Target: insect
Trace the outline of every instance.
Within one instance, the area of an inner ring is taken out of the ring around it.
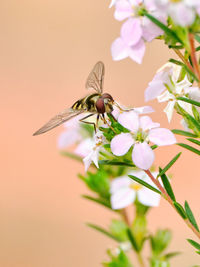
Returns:
[[[51,119],[43,126],[37,131],[32,135],[37,135],[42,134],[50,130],[71,119],[80,114],[88,112],[91,113],[80,120],[81,122],[93,125],[95,132],[98,125],[98,120],[101,118],[107,125],[107,121],[105,119],[105,114],[110,114],[113,110],[113,105],[116,104],[111,95],[107,93],[103,93],[103,88],[104,76],[105,70],[103,62],[100,61],[96,63],[88,77],[85,85],[86,89],[92,89],[96,91],[96,93],[91,94],[77,101],[73,104],[71,108],[66,109],[59,113]],[[93,122],[84,121],[88,118],[96,114],[97,116],[96,124]]]

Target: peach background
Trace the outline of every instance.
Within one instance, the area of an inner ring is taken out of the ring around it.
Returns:
[[[113,214],[99,207],[80,198],[80,194],[86,193],[87,189],[76,177],[77,172],[83,172],[83,166],[71,160],[60,156],[56,146],[58,134],[62,131],[62,127],[38,137],[32,137],[32,133],[53,115],[64,108],[69,106],[78,98],[85,95],[84,85],[86,77],[96,61],[100,60],[104,61],[106,66],[105,89],[112,94],[114,98],[127,105],[138,106],[144,104],[143,92],[154,73],[170,56],[169,52],[161,41],[156,41],[147,48],[144,62],[141,66],[129,60],[118,62],[113,62],[110,54],[110,43],[118,36],[121,24],[113,19],[113,10],[108,9],[109,1],[25,0],[2,0],[0,7],[0,70],[1,132],[0,145],[1,149],[0,230],[0,267],[52,267],[81,266],[93,267],[100,266],[100,262],[106,258],[105,248],[115,246],[114,242],[86,227],[83,222],[96,222],[103,226],[108,224]],[[174,211],[162,200],[161,206],[151,211],[149,215],[149,226],[152,231],[159,227],[171,227],[175,235],[170,249],[186,252],[173,260],[172,266],[190,266],[198,263],[199,258],[185,240],[186,237],[194,237]],[[190,152],[184,154],[173,169],[174,176],[173,185],[178,199],[181,203],[187,198],[199,220],[199,183],[198,158]],[[163,166],[179,151],[179,147],[159,148],[159,162]],[[161,122],[163,126],[168,126],[165,115],[161,111],[162,107],[154,102],[153,106],[158,112],[154,114],[153,118]],[[175,118],[171,127],[179,127],[179,118]]]

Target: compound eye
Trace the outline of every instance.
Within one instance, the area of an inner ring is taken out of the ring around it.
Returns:
[[[96,106],[98,113],[102,113],[101,114],[105,113],[105,110],[104,99],[100,97],[96,102]]]

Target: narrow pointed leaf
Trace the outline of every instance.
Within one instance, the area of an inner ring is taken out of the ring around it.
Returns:
[[[187,140],[200,146],[200,141],[196,139],[188,138],[187,139]]]
[[[199,229],[194,216],[190,207],[187,201],[185,201],[185,209],[187,216],[189,220],[196,229],[198,232],[199,230]]]
[[[176,201],[176,199],[173,191],[169,181],[166,175],[164,174],[162,174],[161,177],[164,187],[170,197],[173,201]],[[159,169],[160,173],[163,171],[160,167]]]
[[[195,241],[191,239],[187,239],[188,242],[197,249],[200,250],[200,244]]]
[[[195,39],[199,44],[200,42],[200,36],[196,34],[195,35]]]
[[[101,165],[106,165],[121,166],[134,167],[134,165],[130,163],[125,162],[121,162],[114,160],[100,160],[99,163]]]
[[[170,62],[183,67],[186,72],[194,78],[192,79],[196,79],[194,80],[199,81],[196,75],[194,75],[196,74],[192,72],[191,69],[189,69],[187,65],[186,66],[183,62],[173,59],[169,59],[169,63]]]
[[[196,119],[189,114],[186,114],[185,116],[187,120],[189,120],[199,133],[200,131],[200,125],[198,121],[196,120],[194,120]]]
[[[200,107],[200,102],[195,101],[191,99],[184,97],[178,97],[177,99],[191,104],[196,106]]]
[[[194,153],[198,154],[199,156],[200,154],[200,150],[196,149],[197,148],[192,147],[189,145],[182,143],[177,143],[178,145],[193,152]]]
[[[144,15],[148,18],[155,24],[160,28],[168,35],[170,36],[177,41],[177,42],[182,43],[182,42],[179,37],[178,37],[174,31],[173,31],[160,21],[153,16],[147,13],[144,13]]]
[[[133,248],[134,248],[135,251],[139,252],[139,248],[135,239],[130,229],[128,227],[127,232],[127,234],[129,239],[131,243]]]
[[[158,177],[161,176],[166,173],[166,171],[170,169],[170,168],[177,160],[180,156],[181,154],[181,152],[179,153],[166,165],[158,175]]]
[[[163,256],[168,260],[171,259],[171,258],[176,256],[182,253],[180,252],[170,252],[172,253],[168,253]]]
[[[103,228],[94,224],[88,223],[86,223],[86,225],[93,229],[94,229],[100,232],[114,240],[118,242],[122,241],[121,240],[113,235],[109,232]]]
[[[175,134],[176,134],[189,137],[194,137],[194,138],[198,136],[190,132],[177,129],[172,129],[174,130],[170,130]]]
[[[175,201],[173,202],[174,206],[179,214],[184,220],[185,218],[186,220],[187,216],[182,206],[180,206],[182,205]]]
[[[90,200],[101,205],[106,206],[104,207],[108,208],[112,210],[110,203],[107,202],[101,199],[92,197],[88,195],[82,195],[83,198]]]
[[[130,178],[142,185],[155,192],[159,194],[161,194],[161,192],[157,189],[154,187],[150,185],[144,181],[135,176],[131,175],[128,175]]]

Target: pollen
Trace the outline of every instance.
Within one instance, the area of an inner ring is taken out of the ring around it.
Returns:
[[[138,191],[143,187],[139,184],[131,184],[130,187],[132,189],[135,191]]]

